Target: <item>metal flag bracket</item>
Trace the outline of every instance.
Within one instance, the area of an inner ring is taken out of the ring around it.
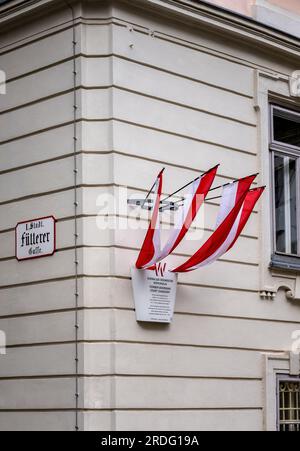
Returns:
[[[145,210],[151,211],[153,210],[154,202],[153,200],[148,198],[149,199],[128,199],[127,203],[132,206],[139,207]],[[175,202],[161,201],[160,204],[160,210],[161,212],[168,211],[176,211],[180,208],[179,204]]]
[[[153,191],[156,183],[155,182],[148,192],[146,198],[140,199],[128,199],[127,204],[132,206],[139,207],[145,210],[152,211],[154,207],[154,200],[150,198]],[[176,201],[169,201],[169,199],[186,187],[182,187],[174,193],[168,196],[164,199],[160,201],[160,212],[168,211],[177,211],[183,205],[184,197]],[[164,172],[165,168],[163,168],[161,172]],[[188,184],[187,186],[191,183]]]

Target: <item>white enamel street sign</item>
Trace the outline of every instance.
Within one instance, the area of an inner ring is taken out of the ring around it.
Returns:
[[[52,216],[40,218],[18,223],[15,230],[16,257],[18,261],[49,256],[54,254],[56,247],[56,219]]]
[[[168,271],[164,274],[157,274],[156,271],[140,270],[133,267],[131,271],[136,315],[137,321],[145,322],[168,323],[172,321],[174,313],[177,287],[177,275]]]

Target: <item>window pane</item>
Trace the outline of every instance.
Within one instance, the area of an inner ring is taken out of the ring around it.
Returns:
[[[296,159],[289,159],[289,171],[290,193],[290,212],[291,234],[291,254],[298,254],[297,226],[297,195],[296,172]]]
[[[297,164],[295,158],[287,156],[275,155],[274,161],[275,169],[275,208],[276,230],[276,252],[298,255],[298,250],[297,216]]]
[[[274,140],[280,142],[295,146],[300,147],[300,118],[297,116],[284,111],[274,109],[273,121],[274,129]]]
[[[284,179],[284,158],[276,155],[275,158],[275,205],[276,227],[276,250],[279,252],[286,253],[285,240],[285,202]]]

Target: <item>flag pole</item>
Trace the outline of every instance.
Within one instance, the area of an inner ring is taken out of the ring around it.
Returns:
[[[244,177],[240,179],[237,179],[231,182],[225,183],[227,184],[220,185],[216,187],[209,190],[209,192],[214,191],[218,189],[223,188],[230,185],[230,184],[235,183],[236,183],[247,178],[256,175],[256,176],[260,173],[256,173],[249,176]],[[221,195],[211,198],[205,200],[207,201],[205,202],[221,198],[223,196]],[[174,204],[181,202],[181,199],[176,201],[175,200]],[[257,189],[259,188],[255,188],[253,190]]]
[[[206,201],[210,201],[215,200],[223,197],[221,196],[223,195],[220,195],[215,197],[207,199],[206,200]],[[263,186],[255,188],[249,190],[249,192],[256,191],[262,188],[266,188],[266,186]],[[225,184],[224,186],[226,186]]]
[[[209,190],[209,192],[211,192],[221,188],[223,188],[230,185],[230,184],[238,182],[247,178],[250,177],[259,175],[259,173],[254,173],[256,174],[252,174],[248,176],[246,176],[242,178],[234,180],[231,182],[225,183],[227,184],[220,185]]]
[[[165,167],[164,167],[159,174],[151,188],[148,193],[141,206],[142,209],[145,205],[145,204],[150,196],[157,182],[158,177],[165,171]]]
[[[199,176],[195,179],[185,185],[162,200],[162,202],[163,202],[174,196],[183,190],[188,187],[196,181],[214,169],[220,165],[221,164],[219,164],[208,170]],[[180,199],[183,200],[185,199]],[[179,202],[178,200],[177,202]]]
[[[179,189],[162,200],[162,202],[164,202],[170,198],[174,196],[192,184],[200,178],[201,177],[197,177],[197,178],[193,180]]]

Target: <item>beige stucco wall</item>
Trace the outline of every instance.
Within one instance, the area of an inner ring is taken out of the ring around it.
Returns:
[[[259,73],[275,74],[272,89],[288,97],[288,77],[299,65],[299,54],[283,57],[274,47],[270,53],[244,35],[242,39],[220,30],[188,16],[182,16],[182,21],[164,8],[169,2],[162,2],[157,11],[135,8],[133,2],[121,3],[83,2],[76,11],[78,122],[78,205],[79,248],[78,253],[79,293],[79,429],[158,430],[262,430],[264,426],[264,353],[290,350],[292,332],[300,327],[299,303],[288,302],[282,290],[272,301],[261,298],[261,261],[267,267],[261,232],[269,212],[259,204],[236,247],[215,265],[180,277],[174,322],[169,326],[138,324],[135,319],[130,273],[143,239],[143,231],[127,230],[99,231],[96,220],[99,214],[99,195],[115,192],[120,186],[129,186],[129,192],[144,196],[162,166],[166,167],[166,194],[221,161],[217,185],[262,169],[262,151],[268,151],[268,144],[261,142],[261,128],[268,137],[267,118],[262,126],[258,105],[268,111],[268,86]],[[3,29],[0,39],[0,68],[7,73],[7,95],[0,98],[1,119],[0,142],[0,330],[7,332],[7,356],[0,356],[0,429],[54,429],[73,430],[75,425],[75,313],[73,112],[72,23],[69,10],[62,8],[22,23],[22,27]],[[52,258],[20,263],[14,259],[14,226],[21,220],[50,215],[58,219],[58,251]],[[204,236],[211,234],[218,209],[217,200],[207,203]],[[179,263],[194,251],[197,243],[187,240],[172,260]],[[257,182],[269,184],[267,167]]]

